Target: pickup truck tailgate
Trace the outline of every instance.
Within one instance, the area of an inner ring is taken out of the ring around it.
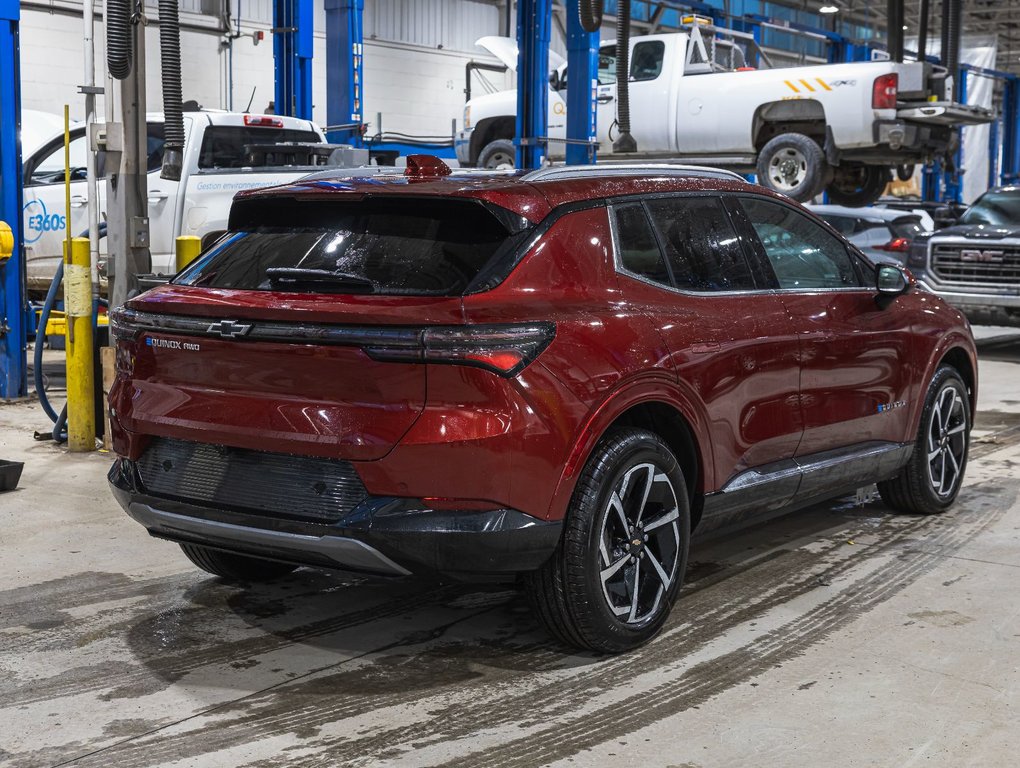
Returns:
[[[898,105],[897,116],[901,119],[912,121],[943,125],[974,125],[988,123],[994,120],[994,114],[991,110],[981,107],[945,101],[908,103]]]

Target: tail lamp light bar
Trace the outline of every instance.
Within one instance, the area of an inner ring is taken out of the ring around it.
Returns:
[[[234,340],[361,347],[372,359],[389,362],[452,364],[484,368],[505,377],[515,376],[541,354],[555,336],[555,325],[549,322],[416,327],[398,326],[349,326],[247,321],[243,323],[215,318],[205,318],[143,312],[121,307],[110,312],[110,326],[115,339],[132,342],[144,333],[162,333]]]

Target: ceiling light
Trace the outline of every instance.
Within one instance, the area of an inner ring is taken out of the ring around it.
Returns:
[[[831,14],[839,12],[839,8],[833,5],[826,5],[819,8],[819,12],[823,14]]]

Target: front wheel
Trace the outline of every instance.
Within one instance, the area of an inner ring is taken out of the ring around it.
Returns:
[[[513,168],[515,167],[516,151],[512,141],[504,139],[498,139],[484,146],[479,155],[477,166],[483,168],[491,170]]]
[[[628,428],[611,433],[597,446],[578,482],[566,520],[563,538],[554,556],[538,571],[528,576],[528,592],[540,618],[551,633],[567,644],[599,652],[620,653],[644,644],[660,631],[677,596],[686,567],[690,529],[690,509],[684,477],[676,458],[659,436],[647,430]]]
[[[928,389],[918,434],[911,459],[897,477],[878,484],[880,495],[887,505],[899,511],[923,514],[932,514],[942,512],[952,505],[961,487],[968,458],[970,429],[970,402],[966,386],[957,371],[948,365],[938,369]]]

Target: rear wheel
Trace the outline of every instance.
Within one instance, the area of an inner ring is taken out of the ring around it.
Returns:
[[[528,591],[537,612],[550,633],[569,645],[601,652],[616,653],[632,649],[650,640],[663,627],[679,589],[686,568],[690,526],[690,510],[683,473],[669,447],[655,434],[645,430],[628,428],[611,433],[598,445],[579,480],[568,514],[562,540],[554,556],[537,572],[528,576]]]
[[[756,167],[758,183],[802,202],[810,201],[821,192],[826,180],[827,164],[821,147],[810,137],[797,133],[786,133],[772,138],[760,151]]]
[[[180,547],[191,562],[203,570],[231,582],[242,582],[253,583],[273,581],[287,575],[295,570],[296,566],[284,563],[225,552],[198,545],[181,543]]]
[[[477,165],[481,168],[491,169],[514,168],[516,159],[516,151],[512,141],[504,139],[500,139],[491,142],[484,147],[480,153]]]
[[[912,513],[929,514],[941,512],[951,506],[960,489],[964,475],[969,450],[970,418],[970,404],[966,386],[957,371],[948,365],[938,369],[929,387],[914,450],[909,462],[896,478],[877,484],[884,503],[897,510]]]
[[[831,182],[827,188],[830,203],[852,207],[860,207],[869,205],[874,202],[881,196],[890,180],[889,170],[885,167],[856,165],[838,167]]]

